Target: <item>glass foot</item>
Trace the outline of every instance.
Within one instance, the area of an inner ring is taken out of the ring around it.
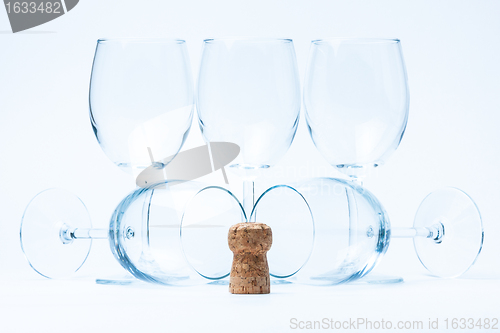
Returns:
[[[414,228],[426,228],[436,231],[434,237],[427,238],[423,237],[414,237],[414,244],[417,255],[422,264],[434,275],[446,278],[456,277],[466,272],[473,264],[481,251],[483,243],[483,229],[481,215],[474,201],[464,192],[455,188],[444,188],[431,193],[423,200],[416,214],[414,222]]]
[[[252,212],[250,220],[266,224],[272,229],[273,237],[273,243],[271,248],[267,255],[267,259],[269,263],[270,275],[276,278],[285,278],[293,276],[296,273],[306,264],[312,252],[315,234],[314,222],[311,210],[305,198],[295,189],[286,185],[279,185],[270,188],[263,193],[257,201]]]
[[[233,258],[233,254],[228,247],[228,232],[230,227],[234,224],[247,221],[245,213],[238,199],[229,191],[223,188],[214,186],[210,186],[202,189],[195,195],[187,205],[182,217],[181,226],[181,242],[184,255],[191,267],[204,278],[214,280],[223,278],[229,275]]]
[[[207,284],[212,285],[221,285],[228,286],[229,284],[229,280],[217,280],[210,282]]]
[[[293,284],[293,282],[289,280],[277,279],[271,279],[271,284],[274,285],[284,285]]]
[[[108,279],[96,279],[96,284],[107,285],[125,285],[138,284],[143,283],[143,282],[139,280],[132,277],[128,278],[124,278]]]
[[[84,263],[88,256],[92,243],[91,239],[80,239],[76,241],[71,238],[71,231],[77,228],[91,229],[91,221],[85,206],[79,198],[71,193],[60,189],[49,189],[41,192],[31,200],[24,212],[21,223],[20,234],[21,247],[31,267],[40,274],[48,278],[65,278],[74,274]]]
[[[144,284],[144,282],[134,277],[130,276],[131,277],[125,276],[124,277],[110,278],[104,278],[96,279],[96,284],[107,285],[125,285],[140,284]],[[161,278],[168,283],[174,285],[178,284],[181,285],[187,281],[190,278],[186,276],[175,277],[170,276]]]
[[[390,284],[403,283],[404,279],[401,277],[397,276],[383,275],[374,274],[370,274],[352,282],[350,283],[356,285],[371,284]]]

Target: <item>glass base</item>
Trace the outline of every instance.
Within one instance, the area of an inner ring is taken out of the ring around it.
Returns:
[[[131,277],[129,278],[125,278],[119,279],[121,278],[113,279],[96,279],[96,284],[107,285],[126,285],[139,284],[143,284],[143,282],[137,279]]]
[[[256,202],[251,215],[250,220],[265,224],[271,227],[273,235],[273,243],[271,249],[267,254],[267,259],[269,263],[270,275],[275,278],[287,278],[292,276],[298,272],[307,262],[313,250],[315,233],[314,222],[313,216],[309,205],[304,197],[295,189],[286,185],[278,185],[270,188],[263,193]]]
[[[180,237],[183,253],[188,263],[200,276],[210,280],[216,280],[221,279],[229,275],[233,257],[233,253],[229,250],[227,240],[229,229],[234,224],[247,221],[244,210],[237,198],[229,191],[223,188],[216,186],[211,186],[201,189],[187,204],[182,217],[180,231]]]
[[[338,165],[334,165],[337,170],[353,179],[365,178],[373,169],[379,166],[379,164],[336,164]]]
[[[300,285],[301,284],[319,286],[332,286],[344,284],[349,285],[356,285],[379,284],[392,284],[403,283],[404,281],[403,277],[384,275],[374,274],[370,274],[361,278],[358,278],[354,275],[348,278],[343,275],[335,276],[337,275],[323,276],[312,276],[307,279],[303,279],[299,280]]]
[[[421,263],[434,275],[445,278],[457,277],[466,272],[474,263],[482,249],[483,241],[483,229],[481,215],[474,201],[464,192],[455,188],[444,188],[431,193],[423,200],[416,214],[414,222],[414,228],[426,228],[437,231],[437,237],[426,238],[417,236],[413,239],[416,252]]]
[[[229,166],[228,170],[239,178],[245,180],[249,181],[253,181],[262,175],[264,171],[270,168],[270,165],[257,165],[237,164],[233,164]]]
[[[229,280],[214,280],[216,281],[212,281],[207,284],[211,285],[217,285],[228,286],[229,284]]]
[[[358,280],[356,280],[350,283],[351,284],[357,285],[372,284],[392,284],[403,283],[404,281],[403,277],[386,275],[372,274],[370,274]]]
[[[26,258],[33,269],[43,276],[49,278],[67,278],[74,274],[85,262],[91,249],[92,239],[71,239],[71,231],[78,228],[87,229],[92,228],[90,217],[85,206],[79,198],[71,193],[60,189],[49,189],[43,191],[33,198],[26,208],[22,218],[20,233],[21,246]]]
[[[144,282],[140,280],[133,277],[123,277],[119,278],[106,278],[96,279],[96,284],[107,285],[127,285],[144,284]],[[206,284],[211,285],[229,286],[229,279],[222,279],[220,280],[213,280],[215,281],[206,280]],[[272,279],[271,282],[272,285],[283,285],[292,284],[293,282],[288,280],[276,279]]]

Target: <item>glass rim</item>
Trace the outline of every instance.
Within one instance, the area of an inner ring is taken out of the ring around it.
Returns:
[[[186,43],[185,40],[176,38],[149,37],[118,37],[114,38],[99,38],[97,41],[98,44],[110,42],[127,43],[172,43],[181,44]]]
[[[230,37],[210,38],[204,39],[203,43],[224,42],[267,42],[265,43],[272,42],[277,42],[292,43],[293,41],[292,39],[288,38],[283,38],[261,37],[253,37],[249,36],[251,37]]]
[[[335,42],[345,42],[353,44],[385,44],[400,43],[400,40],[397,38],[368,38],[360,37],[362,38],[352,37],[330,37],[332,38],[316,39],[311,41],[311,43],[316,45],[324,43]]]

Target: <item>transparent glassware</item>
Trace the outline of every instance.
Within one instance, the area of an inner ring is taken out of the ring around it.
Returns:
[[[33,198],[24,212],[20,232],[22,249],[29,263],[35,271],[48,278],[63,278],[72,276],[84,263],[91,249],[92,241],[96,239],[107,239],[113,254],[120,264],[136,278],[148,282],[170,285],[191,285],[221,280],[229,275],[232,261],[232,252],[228,249],[227,236],[230,225],[248,221],[243,208],[231,191],[215,186],[206,186],[198,182],[167,181],[144,188],[138,188],[125,197],[114,210],[107,229],[93,229],[88,212],[79,198],[65,190],[57,189],[45,190]],[[278,278],[291,277],[305,265],[313,248],[314,228],[311,211],[303,196],[293,189],[285,188],[287,200],[282,202],[287,205],[294,204],[293,211],[278,203],[271,205],[265,200],[255,204],[273,230],[274,245],[268,255],[271,276]],[[100,279],[100,283],[125,283],[121,280]]]
[[[312,41],[310,51],[304,86],[304,101],[307,123],[312,140],[319,151],[332,166],[361,185],[364,178],[372,169],[384,164],[387,159],[398,147],[406,129],[409,109],[409,94],[406,71],[400,41],[396,39],[333,38]],[[355,248],[356,235],[352,233],[350,240],[352,244],[351,248]],[[357,219],[352,219],[351,230],[356,230]],[[353,258],[346,258],[347,263],[355,260],[356,253]],[[351,193],[351,200],[356,200],[355,195]]]
[[[89,100],[90,106],[90,117],[93,130],[101,147],[110,160],[125,171],[137,173],[153,163],[175,155],[183,145],[191,125],[194,103],[194,91],[189,58],[185,41],[176,39],[98,39],[91,75]]]
[[[314,245],[311,252],[302,252],[302,257],[309,257],[302,268],[293,274],[293,279],[301,283],[319,285],[339,284],[360,279],[369,273],[383,257],[388,248],[392,238],[413,238],[416,252],[421,262],[433,275],[446,278],[460,276],[472,266],[481,250],[483,242],[483,230],[481,216],[475,203],[467,194],[455,188],[445,188],[433,192],[423,200],[416,214],[412,228],[392,228],[386,211],[375,196],[356,182],[331,178],[315,178],[292,186],[280,185],[268,189],[258,200],[253,213],[257,215],[262,223],[272,223],[275,218],[271,210],[264,210],[260,208],[273,206],[282,207],[288,206],[291,212],[287,215],[287,223],[293,224],[301,221],[303,213],[297,211],[289,193],[295,191],[301,194],[307,202],[314,220]],[[401,282],[397,279],[382,281],[376,283]]]
[[[284,187],[283,192],[287,200],[270,202],[269,200],[258,201],[255,205],[260,212],[259,216],[255,207],[251,221],[261,220],[261,215],[265,219],[265,223],[272,228],[273,242],[271,249],[267,253],[267,259],[271,276],[280,279],[272,281],[281,283],[284,279],[292,276],[304,266],[312,251],[314,243],[314,223],[312,214],[308,204],[302,195],[292,188]],[[211,187],[207,187],[194,197],[186,208],[183,222],[181,226],[181,241],[185,256],[192,268],[205,278],[214,279],[225,274],[220,272],[229,272],[232,261],[232,252],[228,251],[227,237],[230,226],[242,221],[233,218],[233,223],[225,224],[226,230],[215,230],[212,225],[217,225],[219,217],[212,212],[210,206],[204,202],[212,200],[210,191]],[[192,228],[193,224],[187,221],[196,221],[190,215],[195,214],[200,214],[200,207],[205,207],[202,214],[203,221],[194,223],[198,228]],[[219,258],[217,263],[209,259],[213,257]],[[211,236],[214,231],[220,236],[216,237]],[[206,248],[212,248],[213,252],[207,252]],[[221,211],[218,207],[216,212]]]
[[[297,272],[301,270],[308,261],[314,248],[316,233],[315,225],[312,211],[308,203],[302,194],[293,188],[285,185],[278,185],[267,191],[268,195],[259,197],[264,199],[259,199],[256,203],[253,209],[250,221],[258,221],[271,227],[273,235],[273,243],[271,248],[267,253],[270,274],[273,278],[282,279],[293,277]]]
[[[405,131],[409,109],[409,94],[406,71],[400,41],[396,39],[375,39],[333,38],[312,41],[304,87],[304,102],[307,122],[312,140],[319,151],[331,165],[341,172],[356,179],[364,177],[371,169],[384,164],[387,159],[398,147]]]
[[[205,140],[236,143],[240,148],[240,154],[228,169],[244,179],[243,207],[249,216],[254,203],[253,182],[260,170],[268,168],[274,164],[286,153],[292,142],[298,125],[300,108],[300,93],[298,71],[293,43],[291,39],[260,39],[250,38],[242,39],[235,38],[231,39],[208,39],[204,41],[203,50],[199,74],[197,96],[197,110],[199,118],[199,124]]]
[[[188,285],[204,283],[223,278],[229,274],[232,259],[232,255],[227,246],[227,233],[231,225],[246,221],[246,216],[238,200],[226,189],[205,185],[195,182],[165,181],[146,188],[138,188],[125,197],[114,210],[107,229],[92,229],[90,218],[84,204],[74,195],[66,191],[58,189],[50,189],[42,192],[32,199],[24,212],[20,232],[22,249],[31,267],[46,278],[64,278],[73,275],[85,262],[94,239],[107,239],[114,256],[123,267],[138,279],[148,282],[169,285]],[[190,255],[193,246],[204,254],[201,273],[195,270],[185,256]],[[181,243],[181,224],[183,232],[188,234]]]

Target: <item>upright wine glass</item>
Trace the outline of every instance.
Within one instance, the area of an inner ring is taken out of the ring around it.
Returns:
[[[336,38],[312,41],[304,88],[304,102],[306,110],[306,118],[312,140],[320,152],[331,165],[341,172],[359,181],[373,168],[383,165],[387,159],[397,148],[405,131],[409,109],[409,95],[406,71],[402,53],[401,42],[397,39],[357,39]]]
[[[206,141],[220,141],[236,143],[241,148],[240,153],[229,169],[237,173],[244,180],[243,191],[243,206],[248,217],[254,205],[254,181],[260,170],[268,168],[274,164],[286,153],[292,142],[298,125],[300,108],[300,94],[297,65],[292,39],[256,39],[252,38],[242,39],[206,39],[204,43],[198,83],[197,106],[200,127]]]
[[[90,117],[93,130],[101,147],[110,160],[123,170],[130,172],[136,179],[149,165],[164,173],[164,166],[169,163],[168,157],[175,156],[182,147],[191,126],[194,103],[194,91],[189,59],[185,41],[178,39],[118,38],[118,39],[98,39],[92,70],[89,93]],[[147,250],[148,235],[146,231],[148,226],[144,223],[142,233],[144,248],[142,259],[147,262],[151,259]]]
[[[100,146],[111,161],[121,168],[137,175],[140,171],[152,164],[161,168],[164,163],[154,161],[161,161],[167,157],[174,156],[180,150],[190,129],[194,104],[194,91],[188,54],[185,41],[177,39],[98,39],[90,82],[90,117],[93,129]]]
[[[331,165],[360,184],[370,170],[384,164],[386,160],[398,147],[406,127],[409,109],[409,95],[406,71],[400,41],[396,39],[364,39],[335,38],[312,41],[304,88],[304,102],[306,110],[306,118],[312,140],[319,151]],[[350,208],[352,212],[350,242],[353,249],[357,241],[356,195],[347,188]],[[357,255],[353,252],[353,257],[347,259],[347,263],[353,263]]]

